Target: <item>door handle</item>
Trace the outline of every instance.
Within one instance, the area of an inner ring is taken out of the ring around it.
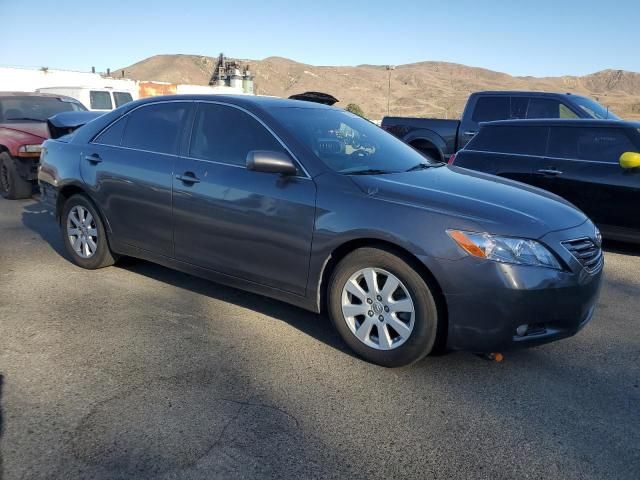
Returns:
[[[102,160],[98,154],[93,154],[85,156],[85,160],[92,164],[93,165],[95,165],[101,162],[102,162]]]
[[[544,175],[554,176],[558,176],[562,174],[563,172],[556,169],[539,169],[538,172]]]
[[[185,172],[184,174],[180,175],[176,175],[176,179],[180,180],[186,184],[193,184],[198,183],[201,181],[191,172]]]
[[[470,130],[466,131],[464,133],[465,136],[472,136],[472,137],[476,135],[477,133],[477,131],[473,131]]]

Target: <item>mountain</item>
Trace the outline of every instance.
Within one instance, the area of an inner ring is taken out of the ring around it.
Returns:
[[[256,93],[285,97],[306,91],[323,91],[340,99],[339,107],[353,102],[361,106],[368,118],[379,119],[386,115],[389,83],[389,73],[391,73],[391,90],[390,109],[392,115],[452,118],[459,117],[470,93],[481,90],[528,90],[569,92],[587,95],[605,105],[622,117],[640,119],[640,73],[617,70],[607,70],[584,76],[540,77],[515,77],[504,73],[452,63],[429,61],[398,66],[390,72],[384,66],[366,65],[352,66],[314,66],[279,57],[269,57],[262,60],[237,60],[250,65],[255,78]],[[192,55],[157,55],[116,71],[114,75],[138,80],[148,80],[207,85],[217,60],[213,57]]]

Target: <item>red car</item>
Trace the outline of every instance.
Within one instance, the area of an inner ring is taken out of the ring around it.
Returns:
[[[61,112],[76,111],[86,111],[85,107],[78,101],[70,97],[50,94],[19,92],[0,92],[0,193],[4,198],[13,199],[26,198],[30,196],[37,179],[37,172],[42,142],[50,137],[46,121],[50,117]]]

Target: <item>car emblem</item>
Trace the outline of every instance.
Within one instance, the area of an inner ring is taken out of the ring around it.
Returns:
[[[598,247],[601,247],[602,245],[602,236],[600,231],[596,226],[595,233],[595,242]]]

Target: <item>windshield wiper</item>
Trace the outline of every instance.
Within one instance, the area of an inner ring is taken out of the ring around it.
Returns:
[[[349,172],[343,172],[344,174],[349,175],[374,175],[383,174],[396,173],[391,171],[380,169],[375,169],[371,168],[373,169],[367,169],[357,170]]]
[[[43,122],[46,120],[42,119],[35,118],[29,117],[11,117],[13,118],[8,118],[5,120],[10,121],[12,120],[17,121],[28,121]]]
[[[433,168],[441,166],[445,164],[441,162],[437,163],[423,163],[425,162],[415,165],[405,171],[409,172],[421,170],[429,168]]]

